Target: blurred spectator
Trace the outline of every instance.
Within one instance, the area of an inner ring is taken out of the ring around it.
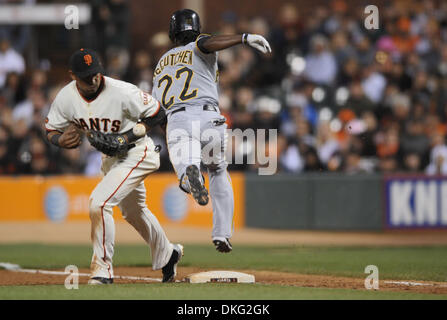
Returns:
[[[226,11],[215,24],[217,30],[205,30],[216,35],[249,32],[261,34],[270,41],[273,51],[268,55],[262,55],[248,46],[238,46],[219,52],[219,96],[221,113],[226,117],[228,127],[234,129],[278,129],[278,141],[269,144],[267,153],[278,158],[278,171],[294,174],[311,171],[343,172],[352,174],[370,172],[425,172],[429,174],[447,174],[447,54],[447,1],[390,1],[381,9],[380,30],[364,30],[364,4],[335,0],[328,4],[303,7],[294,2],[283,3],[272,15],[252,16]],[[100,175],[101,154],[84,143],[79,150],[61,150],[47,143],[42,124],[56,93],[69,79],[58,76],[60,61],[52,61],[51,69],[29,67],[37,64],[27,61],[27,70],[22,56],[30,57],[26,44],[26,32],[1,27],[0,32],[0,174],[44,174],[65,173]],[[151,92],[153,70],[160,56],[172,46],[166,30],[151,35],[145,44],[131,44],[129,0],[95,0],[92,4],[95,45],[103,56],[107,75],[132,82],[146,92]],[[228,157],[234,157],[237,150],[247,160],[256,149],[246,140],[237,145],[233,144]],[[161,170],[173,170],[165,147],[161,152]],[[232,170],[255,170],[260,164],[232,164],[228,167]],[[150,133],[155,142],[164,146],[164,133],[157,129]]]
[[[339,145],[337,141],[333,137],[332,131],[331,131],[329,122],[321,122],[319,126],[317,134],[317,139],[316,143],[318,155],[319,158],[323,164],[327,164],[332,155],[339,149]]]
[[[97,38],[98,43],[96,43],[100,53],[104,55],[108,55],[109,50],[115,50],[119,49],[128,50],[130,43],[129,30],[130,12],[128,0],[96,0],[94,3],[92,16],[97,35],[96,40]]]
[[[10,72],[7,76],[5,84],[2,91],[0,89],[1,94],[4,98],[7,106],[11,108],[19,102],[23,100],[25,95],[24,90],[24,85],[21,76],[14,72]]]
[[[338,67],[340,67],[344,65],[348,59],[355,56],[356,53],[354,49],[350,44],[348,41],[348,38],[346,33],[340,30],[335,33],[332,37],[332,48]]]
[[[152,68],[156,67],[155,66],[155,65],[164,53],[169,50],[172,45],[167,32],[159,32],[154,35],[150,40],[148,47],[152,49],[152,55],[154,58],[152,62],[153,62]]]
[[[318,156],[317,151],[312,147],[308,147],[304,152],[304,156],[303,154],[304,160],[304,171],[308,172],[317,171],[322,171],[324,168]]]
[[[22,56],[10,46],[9,38],[8,40],[4,35],[3,38],[0,38],[0,88],[4,87],[6,80],[8,72],[15,72],[21,75],[25,70],[25,62]]]
[[[363,160],[360,153],[354,149],[352,149],[347,153],[344,171],[345,172],[349,174],[363,173],[367,173],[372,171],[371,168],[368,163]]]
[[[432,175],[447,175],[447,147],[444,140],[443,136],[439,134],[433,136],[432,141],[433,148],[432,148],[430,156],[430,162],[426,169],[426,173]]]
[[[399,149],[400,142],[399,135],[398,131],[394,128],[390,128],[384,132],[381,132],[377,137],[377,155],[381,158],[393,157],[397,156]]]
[[[327,39],[322,35],[319,34],[314,36],[311,40],[311,52],[306,58],[306,67],[304,72],[306,77],[310,80],[316,83],[330,85],[334,81],[336,74],[337,70],[337,66],[336,61],[331,51],[329,51]]]
[[[391,156],[387,156],[380,159],[379,162],[378,168],[380,172],[385,173],[392,173],[397,172],[398,168],[398,163],[396,158]]]
[[[297,173],[302,171],[304,166],[304,162],[301,156],[298,145],[292,141],[288,141],[285,137],[280,135],[278,138],[279,154],[280,164],[282,171],[292,173]]]
[[[13,153],[9,152],[9,144],[8,133],[4,128],[0,126],[0,174],[11,174],[15,173],[16,169],[14,165],[14,162]]]
[[[377,71],[376,65],[370,65],[365,67],[363,71],[363,76],[362,87],[365,94],[372,102],[377,103],[381,101],[384,90],[387,82],[385,77],[381,73]]]
[[[356,58],[360,66],[363,67],[371,65],[374,61],[375,56],[376,52],[375,48],[373,47],[369,38],[363,35],[360,36],[360,37],[356,39]]]
[[[49,110],[49,106],[43,92],[39,91],[33,91],[29,90],[28,98],[16,106],[13,111],[12,116],[14,121],[24,120],[27,127],[31,127],[33,120],[33,115],[37,112],[42,120],[45,117]]]
[[[125,76],[128,67],[130,62],[129,54],[126,49],[122,48],[109,48],[106,53],[106,60],[108,61],[106,69],[106,74],[112,78],[121,79]]]
[[[408,154],[416,154],[420,157],[424,157],[428,153],[430,145],[429,138],[425,135],[424,130],[424,122],[416,120],[412,120],[407,123],[404,134],[402,136],[400,144],[400,151],[404,157]]]
[[[126,79],[130,82],[135,84],[142,90],[147,92],[151,92],[152,88],[152,79],[153,75],[152,66],[152,58],[147,51],[143,50],[139,50],[141,51],[137,51],[134,57],[133,62],[128,71],[128,75],[126,75]]]
[[[353,111],[359,118],[362,114],[367,111],[374,111],[376,106],[370,98],[366,96],[363,88],[361,83],[357,81],[353,81],[350,85],[350,93],[346,103],[344,107]]]
[[[404,170],[409,172],[413,172],[413,173],[422,171],[421,170],[422,165],[421,156],[417,153],[409,153],[404,155]]]

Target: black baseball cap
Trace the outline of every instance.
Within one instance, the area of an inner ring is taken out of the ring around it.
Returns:
[[[80,78],[84,78],[98,73],[104,74],[104,70],[100,60],[96,52],[90,49],[86,48],[81,48],[72,54],[70,58],[69,65],[70,68],[73,73]]]

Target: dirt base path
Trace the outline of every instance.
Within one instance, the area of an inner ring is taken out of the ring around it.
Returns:
[[[256,283],[261,284],[274,284],[303,287],[334,288],[365,290],[364,283],[364,279],[316,275],[308,275],[280,272],[265,271],[245,270],[236,270],[255,275]],[[63,285],[66,275],[60,275],[35,274],[0,270],[0,286],[17,285]],[[390,283],[386,280],[381,280],[379,284],[380,290],[391,291],[399,291],[419,293],[442,294],[447,294],[447,283],[417,281],[417,283],[426,285],[410,286],[406,285]],[[161,271],[154,271],[149,268],[137,267],[116,267],[115,274],[121,276],[148,277],[157,279],[161,278]],[[177,279],[182,280],[189,274],[208,270],[190,267],[181,267],[178,271]],[[150,281],[116,279],[115,284],[134,283],[150,283]],[[87,284],[88,278],[86,275],[79,278],[80,284]],[[88,269],[80,269],[79,273],[88,273]],[[184,285],[191,285],[186,283]]]
[[[232,240],[232,244],[248,244],[271,245],[279,244],[310,245],[339,245],[343,246],[358,245],[377,246],[384,245],[391,246],[414,245],[447,245],[447,230],[431,231],[396,231],[374,232],[343,232],[288,230],[277,230],[246,228],[235,230]],[[0,223],[0,243],[34,242],[60,244],[90,244],[90,222],[75,222],[58,224],[49,222],[27,222],[9,223]],[[211,243],[211,228],[181,227],[177,225],[164,225],[163,227],[171,242],[190,243]],[[116,244],[123,244],[144,243],[136,231],[128,223],[118,222],[116,226]]]

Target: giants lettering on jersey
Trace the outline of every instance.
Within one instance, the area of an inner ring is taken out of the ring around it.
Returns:
[[[89,118],[87,122],[84,118],[80,118],[78,119],[74,119],[74,122],[80,127],[84,130],[90,130],[90,129],[99,131],[108,132],[109,130],[112,132],[119,132],[121,125],[121,121],[119,120],[113,120],[106,118]]]

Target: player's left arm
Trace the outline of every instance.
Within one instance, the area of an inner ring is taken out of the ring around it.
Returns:
[[[161,106],[160,102],[148,93],[141,90],[135,87],[131,92],[130,97],[129,106],[129,110],[131,114],[139,119],[138,125],[139,123],[145,127],[144,134],[149,131],[153,128],[158,125],[163,126],[166,122],[166,115],[164,110]],[[135,134],[135,130],[130,130],[122,134],[128,143],[131,143],[139,139],[142,135]]]
[[[196,42],[197,46],[201,52],[207,54],[222,50],[236,45],[242,44],[246,44],[260,51],[265,54],[271,52],[270,46],[267,40],[261,35],[244,33],[245,34],[229,35],[216,35],[212,36],[208,35],[199,36]]]

